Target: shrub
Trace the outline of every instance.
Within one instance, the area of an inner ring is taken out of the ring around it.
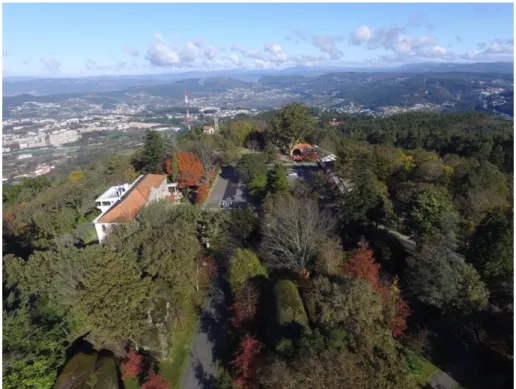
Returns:
[[[296,323],[308,329],[308,319],[300,296],[297,288],[294,283],[288,280],[279,280],[275,286],[275,291],[277,307],[277,317],[280,325],[288,325],[292,323]]]
[[[412,374],[417,375],[421,374],[423,371],[423,363],[420,357],[416,354],[410,350],[406,349],[405,348],[404,356],[404,360],[405,364],[409,370]]]

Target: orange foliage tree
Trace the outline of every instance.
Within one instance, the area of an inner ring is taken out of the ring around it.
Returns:
[[[202,176],[203,170],[202,164],[198,158],[194,153],[188,152],[176,152],[175,155],[177,159],[178,169],[177,179],[179,184],[179,187],[182,188],[186,186],[192,186],[197,185],[200,181]],[[172,162],[170,158],[165,161],[165,168],[167,175],[171,175],[176,172],[172,172]]]
[[[206,199],[208,195],[209,191],[209,185],[207,184],[203,184],[198,187],[198,188],[195,201],[196,201],[196,204],[203,204]]]
[[[365,245],[356,250],[351,258],[344,265],[344,273],[350,276],[364,280],[371,284],[381,297],[389,326],[394,337],[402,336],[406,326],[406,319],[411,313],[409,306],[400,295],[396,279],[393,281],[381,281],[379,273],[380,268],[380,264],[376,263],[373,257],[373,251]]]

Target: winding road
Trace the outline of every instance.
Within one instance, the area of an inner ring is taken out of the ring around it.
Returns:
[[[180,389],[216,389],[215,385],[217,374],[217,363],[221,358],[226,331],[226,318],[225,285],[221,285],[222,275],[225,269],[219,268],[217,277],[213,282],[206,296],[198,325],[196,334],[190,348],[189,362],[182,379]]]

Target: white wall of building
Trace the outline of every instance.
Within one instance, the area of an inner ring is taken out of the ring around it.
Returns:
[[[164,179],[161,185],[157,188],[151,188],[150,190],[148,202],[149,203],[160,200],[161,199],[167,198],[170,194],[168,188],[167,181],[168,180]]]
[[[104,241],[108,234],[110,229],[115,225],[117,225],[114,223],[94,223],[96,231],[99,241],[100,244]]]

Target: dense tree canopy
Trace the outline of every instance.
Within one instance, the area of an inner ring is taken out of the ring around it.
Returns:
[[[277,140],[277,144],[284,148],[288,152],[289,156],[292,152],[295,145],[306,138],[310,133],[314,131],[315,123],[314,119],[309,113],[308,107],[299,103],[291,103],[281,109],[271,121],[270,126],[270,134]]]

